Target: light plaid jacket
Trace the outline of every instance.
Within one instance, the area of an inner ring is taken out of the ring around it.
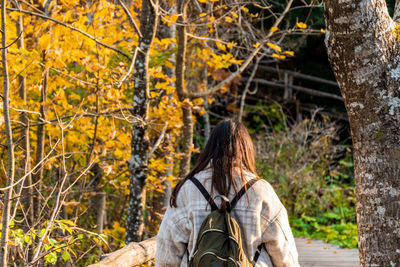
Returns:
[[[277,267],[284,266],[299,267],[297,250],[288,220],[287,212],[270,184],[264,180],[258,180],[239,201],[231,213],[241,227],[243,247],[249,260],[253,260],[258,245],[264,242],[267,252],[263,248],[256,266]],[[206,200],[195,185],[190,181],[186,181],[177,195],[177,208],[168,207],[165,214],[157,236],[157,245],[155,259],[156,267],[181,266],[187,266],[188,260],[194,252],[194,248],[199,229],[203,221],[209,214],[211,209]],[[213,198],[216,194],[215,190],[211,191],[211,181],[212,169],[208,168],[195,175]],[[251,180],[255,176],[246,171],[246,179]],[[230,201],[234,198],[235,193],[233,189],[229,196]],[[219,197],[215,202],[219,206]]]

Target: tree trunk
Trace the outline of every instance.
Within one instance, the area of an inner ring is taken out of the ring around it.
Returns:
[[[3,112],[6,136],[8,157],[7,174],[6,187],[12,186],[4,191],[4,198],[3,202],[4,206],[2,214],[2,226],[0,244],[0,267],[4,267],[7,266],[8,242],[9,226],[11,203],[10,204],[13,193],[14,173],[15,166],[14,153],[14,146],[12,138],[12,131],[9,110],[9,80],[7,60],[7,50],[6,13],[6,0],[1,0],[1,30],[2,40],[1,44],[2,48],[2,55],[3,89]]]
[[[400,163],[400,56],[398,44],[394,32],[395,24],[389,16],[386,5],[385,0],[327,0],[325,4],[325,14],[327,27],[326,38],[329,59],[342,92],[349,118],[353,140],[357,202],[357,217],[359,241],[360,261],[362,266],[400,266],[400,260]]]
[[[39,163],[44,159],[45,139],[46,130],[45,125],[47,109],[46,102],[47,96],[47,92],[49,73],[48,68],[44,67],[43,70],[43,79],[41,91],[40,121],[37,130],[37,137],[36,160],[36,165],[39,165],[36,173],[34,173],[32,181],[35,185],[34,189],[35,189],[33,201],[34,203],[34,215],[37,219],[40,217],[41,209],[40,201],[42,180],[43,176],[43,163]],[[45,51],[43,51],[43,58],[44,64],[46,59]]]
[[[139,40],[139,51],[135,62],[133,75],[134,83],[133,110],[133,114],[143,120],[141,121],[135,121],[132,126],[131,153],[131,157],[129,161],[130,185],[130,189],[127,224],[126,227],[126,243],[141,241],[144,228],[143,218],[145,199],[145,181],[148,173],[147,166],[147,159],[149,151],[149,143],[146,126],[148,114],[149,84],[148,67],[150,47],[154,37],[157,26],[157,10],[154,10],[151,0],[143,0],[142,5],[140,21],[140,31],[142,36]],[[158,1],[154,1],[154,5],[158,7]]]
[[[178,95],[180,101],[184,101],[187,97],[187,92],[185,86],[184,80],[185,75],[186,49],[186,43],[187,39],[186,32],[186,11],[189,0],[178,0],[177,3],[178,14],[180,14],[177,20],[177,24],[176,28],[178,41],[177,43],[176,66],[176,88]],[[182,130],[183,138],[182,136],[183,141],[181,154],[184,156],[181,159],[179,173],[179,177],[182,178],[188,174],[190,169],[191,149],[193,142],[193,125],[192,110],[191,106],[189,102],[184,102],[182,105],[183,126]]]
[[[28,113],[24,111],[20,113],[21,129],[21,145],[23,152],[23,154],[20,166],[22,167],[22,176],[26,175],[30,170],[30,153],[29,130],[29,126]],[[27,221],[25,223],[25,231],[29,230],[30,226],[33,222],[34,218],[33,209],[33,191],[31,186],[32,182],[32,178],[30,174],[29,174],[22,185],[25,187],[22,191],[24,210],[26,216]],[[18,75],[19,83],[19,96],[23,101],[25,105],[23,109],[27,109],[26,103],[27,99],[26,90],[26,75]],[[21,34],[20,38],[18,39],[17,44],[20,49],[25,49],[24,36],[22,32],[24,28],[23,21],[23,17],[22,15],[18,17],[18,19],[16,26],[18,35]]]

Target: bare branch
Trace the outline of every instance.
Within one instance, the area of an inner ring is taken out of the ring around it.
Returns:
[[[140,31],[138,26],[137,26],[135,21],[129,10],[126,6],[122,0],[119,0],[119,2],[123,9],[129,19],[132,26],[140,38],[144,37],[143,36]]]
[[[246,95],[249,89],[251,83],[257,71],[259,63],[262,57],[258,57],[256,60],[256,62],[253,68],[253,70],[247,82],[244,90],[242,94],[240,106],[240,112],[239,110],[238,120],[241,121],[242,119],[243,112]]]
[[[209,95],[215,93],[225,85],[230,82],[240,74],[244,71],[261,49],[264,44],[269,40],[273,33],[273,32],[269,31],[267,35],[259,44],[250,55],[246,58],[245,62],[241,65],[239,69],[233,73],[228,77],[219,83],[214,87],[208,90],[202,92],[194,93],[189,94],[188,97],[191,99],[197,98]],[[285,9],[281,14],[280,16],[275,22],[272,27],[278,27],[281,22],[289,10],[294,0],[290,0],[287,5]]]
[[[168,123],[168,121],[166,121],[161,133],[159,137],[151,150],[148,155],[146,161],[148,161],[151,157],[152,155],[160,144],[162,140],[163,139],[167,129]]]

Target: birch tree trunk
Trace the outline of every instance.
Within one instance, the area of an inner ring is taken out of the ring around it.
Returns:
[[[360,262],[362,266],[400,266],[400,108],[400,53],[396,35],[394,31],[395,23],[389,16],[386,5],[385,0],[326,0],[325,5],[325,15],[327,27],[326,36],[326,42],[329,58],[342,92],[349,118],[353,140],[357,202],[357,219],[359,240]]]
[[[130,191],[128,209],[128,215],[126,229],[126,243],[141,241],[144,228],[143,218],[145,199],[145,181],[148,173],[147,166],[147,159],[149,151],[149,142],[147,134],[146,123],[148,115],[149,83],[148,67],[150,47],[156,32],[157,24],[157,12],[152,5],[152,1],[148,0],[143,0],[142,5],[140,21],[140,31],[142,35],[139,39],[139,51],[135,62],[133,75],[134,83],[133,110],[133,115],[141,118],[142,122],[135,121],[132,125],[131,154],[129,162],[130,184]],[[159,5],[157,0],[153,2],[155,6]]]
[[[9,188],[4,191],[4,208],[2,214],[2,226],[0,244],[0,267],[4,267],[7,266],[8,242],[11,202],[10,204],[13,194],[13,189],[15,165],[14,154],[14,145],[12,137],[12,131],[9,110],[9,80],[7,60],[7,48],[6,13],[6,0],[1,0],[1,33],[2,39],[1,43],[2,51],[2,61],[3,83],[3,112],[7,144],[8,159],[6,187]]]

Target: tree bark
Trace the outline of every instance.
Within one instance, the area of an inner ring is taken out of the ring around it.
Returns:
[[[2,49],[3,87],[3,112],[6,136],[7,143],[8,159],[6,187],[10,187],[4,191],[4,201],[3,199],[4,206],[2,214],[2,226],[0,244],[0,267],[4,267],[7,266],[8,243],[10,212],[11,207],[10,202],[12,197],[14,178],[15,165],[14,154],[14,146],[12,136],[12,131],[9,110],[9,79],[7,59],[7,48],[6,13],[6,0],[1,0],[1,31],[2,39],[1,43]]]
[[[149,82],[148,67],[150,48],[156,31],[158,19],[156,7],[158,6],[158,1],[153,1],[155,8],[150,0],[143,0],[142,5],[140,21],[140,31],[143,35],[139,39],[139,51],[135,62],[133,74],[134,84],[133,109],[133,114],[138,117],[142,118],[141,122],[136,121],[132,124],[131,157],[128,163],[130,178],[130,191],[128,209],[128,215],[126,229],[126,243],[141,241],[144,228],[144,223],[145,187],[145,181],[148,173],[147,164],[149,149],[149,143],[146,126],[148,116],[149,98]]]
[[[357,201],[357,219],[359,240],[360,262],[362,266],[400,266],[400,166],[399,162],[400,156],[400,62],[399,44],[394,33],[395,23],[389,16],[386,5],[385,0],[327,0],[325,4],[325,16],[327,27],[325,42],[327,46],[329,58],[344,99],[349,118],[354,149],[354,159]]]
[[[39,163],[44,159],[45,140],[46,128],[45,129],[46,124],[44,123],[38,124],[37,133],[36,161],[36,165],[38,165],[38,172],[34,173],[32,181],[34,185],[35,183],[34,191],[35,189],[33,201],[34,207],[34,217],[39,218],[41,211],[40,199],[41,193],[41,189],[43,174],[43,163]],[[48,68],[44,67],[43,70],[43,78],[41,92],[40,121],[44,122],[46,121],[47,105],[46,107],[47,93],[48,81],[49,75]],[[45,51],[43,51],[43,61],[47,60],[46,59]]]
[[[177,43],[176,66],[175,72],[176,74],[176,88],[178,95],[180,101],[184,101],[187,97],[187,91],[185,87],[184,79],[185,75],[186,51],[186,44],[187,40],[186,31],[186,11],[189,0],[178,0],[177,3],[178,14],[180,14],[177,20],[177,24],[176,29],[178,41]],[[193,126],[192,109],[189,102],[184,102],[182,105],[182,118],[183,122],[182,133],[182,137],[183,141],[181,154],[183,155],[180,162],[179,177],[182,178],[188,174],[190,169],[191,149],[193,142]]]
[[[23,157],[20,164],[22,168],[22,176],[26,175],[30,170],[30,151],[29,130],[29,126],[28,113],[24,111],[20,113],[21,129],[21,145],[23,152]],[[27,221],[25,223],[25,231],[29,230],[30,226],[33,222],[34,218],[33,207],[33,191],[31,186],[32,182],[32,178],[29,174],[22,185],[25,187],[22,191],[24,210],[26,217]],[[25,105],[23,109],[27,109],[26,79],[26,75],[18,75],[19,83],[19,96],[23,101]],[[23,31],[24,27],[23,22],[23,17],[22,15],[18,17],[16,26],[17,30],[17,35],[20,35],[20,38],[18,39],[17,44],[20,49],[25,49],[25,45]]]

